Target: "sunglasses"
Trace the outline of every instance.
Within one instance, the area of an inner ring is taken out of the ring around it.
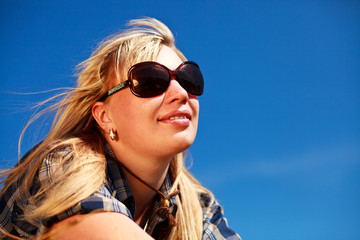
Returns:
[[[160,95],[166,91],[173,76],[184,89],[189,93],[198,96],[202,95],[204,87],[204,80],[199,67],[195,62],[187,61],[180,64],[174,72],[158,62],[152,62],[143,62],[133,65],[129,70],[128,75],[128,79],[108,91],[99,101],[103,101],[108,97],[126,87],[129,86],[131,91],[135,96],[145,98],[152,97]]]

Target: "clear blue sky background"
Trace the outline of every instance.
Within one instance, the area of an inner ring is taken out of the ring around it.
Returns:
[[[48,97],[52,94],[18,95],[11,92],[35,92],[74,85],[73,70],[78,63],[86,59],[100,40],[122,28],[127,20],[144,16],[150,16],[162,20],[173,30],[178,46],[188,58],[199,63],[205,76],[206,86],[205,94],[200,98],[201,107],[200,126],[196,141],[190,150],[193,158],[192,172],[205,186],[211,189],[224,207],[230,226],[245,239],[257,240],[264,239],[338,239],[351,240],[360,239],[360,2],[353,0],[287,0],[189,1],[142,1],[138,0],[126,1],[34,1],[2,0],[0,4],[0,56],[1,84],[0,93],[1,165],[10,166],[15,163],[17,155],[17,140],[22,128],[33,111],[29,108],[35,103]],[[28,132],[24,141],[23,153],[35,142],[42,139],[50,123],[44,122]]]

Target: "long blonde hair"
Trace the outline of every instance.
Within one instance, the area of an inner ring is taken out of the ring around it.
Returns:
[[[16,167],[7,171],[7,177],[5,185],[1,191],[0,196],[13,184],[17,184],[18,189],[16,197],[20,202],[24,202],[24,219],[31,223],[36,223],[40,219],[49,218],[64,211],[99,189],[105,182],[105,171],[106,165],[99,128],[91,113],[91,106],[111,87],[110,76],[115,75],[118,80],[125,79],[127,70],[134,64],[143,61],[154,61],[162,44],[166,45],[175,51],[181,59],[185,60],[184,55],[175,47],[173,35],[166,25],[153,18],[145,18],[129,21],[130,28],[119,34],[114,35],[102,42],[89,58],[78,66],[77,86],[52,98],[61,97],[62,100],[45,109],[40,115],[47,111],[56,110],[56,115],[50,130],[44,141],[38,146]],[[200,185],[196,180],[187,170],[184,163],[185,153],[174,156],[169,169],[173,184],[173,191],[177,189],[181,190],[181,197],[176,197],[178,208],[176,215],[177,227],[172,229],[169,239],[200,239],[202,235],[202,209],[199,202],[199,193],[211,193]],[[59,152],[66,146],[71,148],[71,154],[64,156],[58,153],[57,168],[52,179],[33,196],[29,192],[34,178],[45,156],[53,152]],[[47,103],[50,99],[43,102],[43,104]],[[32,124],[32,118],[28,124]]]

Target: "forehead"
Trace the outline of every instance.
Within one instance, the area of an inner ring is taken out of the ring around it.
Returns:
[[[162,46],[161,46],[160,50],[156,59],[156,61],[163,65],[172,70],[174,70],[183,62],[176,52],[170,48],[164,45]]]

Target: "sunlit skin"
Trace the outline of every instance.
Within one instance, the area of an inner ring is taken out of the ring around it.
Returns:
[[[159,189],[165,178],[170,162],[174,155],[183,151],[190,147],[196,137],[199,109],[199,103],[197,97],[186,92],[176,80],[172,80],[166,92],[161,95],[149,98],[140,98],[135,96],[131,93],[130,88],[126,88],[116,93],[109,97],[106,103],[96,103],[93,108],[93,113],[96,119],[103,131],[106,139],[112,148],[118,160],[124,164],[145,181],[154,187]],[[146,209],[151,203],[155,195],[153,191],[125,172],[131,190],[135,198],[136,208],[134,219],[138,224],[140,224]],[[157,57],[156,61],[164,65],[173,71],[183,62],[180,58],[173,50],[166,46],[162,46]],[[109,129],[115,130],[117,137],[115,141],[111,140],[108,133]]]

